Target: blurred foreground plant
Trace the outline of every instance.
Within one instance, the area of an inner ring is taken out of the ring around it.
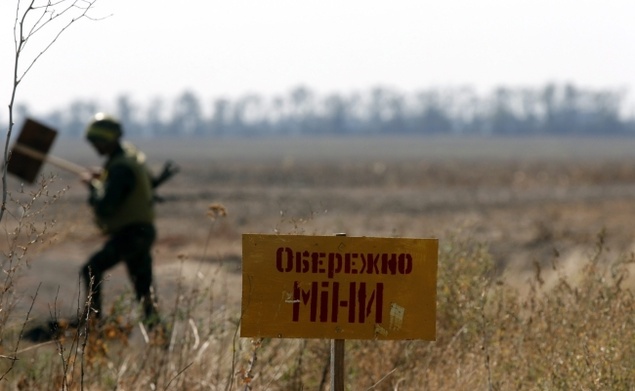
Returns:
[[[487,246],[456,234],[440,241],[438,285],[437,341],[370,341],[350,340],[346,342],[346,385],[350,390],[552,390],[587,389],[631,390],[635,384],[635,302],[632,290],[623,283],[635,262],[634,254],[611,259],[604,250],[603,236],[599,235],[596,247],[576,273],[565,275],[557,256],[550,271],[539,268],[524,286],[513,286],[496,273]],[[324,340],[270,339],[255,340],[238,338],[240,307],[227,296],[213,293],[230,289],[214,270],[212,279],[198,273],[193,281],[180,277],[171,313],[169,344],[152,344],[139,339],[133,329],[130,339],[103,339],[96,349],[84,349],[98,359],[85,367],[81,382],[66,382],[90,389],[255,390],[327,390],[329,343]],[[12,386],[26,379],[35,382],[32,371],[54,377],[64,372],[59,362],[52,361],[50,344],[19,355],[20,361],[11,380]],[[57,389],[52,385],[43,384],[41,389]],[[74,372],[67,375],[79,380],[80,374]],[[552,284],[545,283],[547,277],[556,279]]]

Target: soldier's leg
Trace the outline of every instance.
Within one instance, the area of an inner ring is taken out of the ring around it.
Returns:
[[[82,268],[81,272],[85,288],[87,302],[90,306],[90,310],[98,318],[102,316],[102,286],[104,272],[116,265],[122,259],[117,249],[117,241],[112,238],[106,242],[102,249],[94,254]]]
[[[134,287],[137,299],[143,305],[144,313],[144,318],[149,322],[158,321],[158,314],[155,297],[152,293],[152,284],[153,278],[151,248],[156,236],[156,233],[153,226],[148,225],[134,226],[127,230],[129,239],[129,250],[124,256],[130,277]]]
[[[150,323],[154,323],[158,321],[159,316],[156,299],[152,289],[153,274],[152,273],[152,259],[150,253],[147,253],[146,255],[137,260],[133,268],[132,267],[130,273],[135,289],[136,296],[143,308],[143,315],[146,321]]]

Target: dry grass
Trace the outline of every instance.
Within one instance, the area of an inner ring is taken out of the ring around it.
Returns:
[[[142,333],[129,287],[110,290],[110,324],[101,333],[70,329],[53,341],[39,344],[21,341],[20,334],[36,315],[62,314],[77,287],[71,287],[70,299],[62,288],[58,296],[47,280],[53,274],[37,270],[52,257],[67,257],[56,266],[72,273],[99,242],[76,208],[85,195],[73,185],[60,196],[58,190],[14,197],[22,212],[5,222],[4,271],[12,277],[6,285],[3,305],[2,340],[0,364],[3,389],[46,390],[328,390],[329,340],[239,339],[240,234],[244,232],[322,234],[344,231],[352,235],[439,237],[437,341],[346,341],[346,384],[348,390],[632,390],[635,386],[635,303],[632,280],[635,260],[630,244],[630,192],[596,194],[589,188],[622,189],[635,177],[627,161],[598,161],[592,162],[468,162],[365,162],[339,165],[335,162],[225,163],[212,168],[192,162],[163,194],[170,200],[159,208],[160,239],[156,251],[159,294],[169,333]],[[78,284],[71,278],[63,284]]]
[[[346,385],[350,390],[463,390],[486,389],[496,390],[591,389],[631,390],[635,383],[635,300],[632,292],[621,285],[634,258],[605,259],[600,236],[595,253],[577,274],[559,277],[553,287],[545,288],[541,269],[527,282],[528,294],[495,277],[492,260],[485,246],[460,237],[444,239],[440,252],[438,290],[438,333],[436,342],[410,341],[346,341]],[[58,390],[62,388],[100,390],[113,389],[228,390],[283,390],[326,389],[329,349],[328,340],[255,340],[238,338],[240,310],[226,297],[218,296],[213,286],[223,281],[206,278],[207,284],[181,284],[177,291],[168,316],[171,335],[150,335],[147,343],[136,333],[128,334],[120,330],[136,326],[130,298],[123,297],[112,313],[122,327],[111,327],[98,335],[71,334],[49,344],[28,347],[15,353],[18,358],[12,373],[3,380],[9,389]],[[557,258],[553,269],[558,273]]]

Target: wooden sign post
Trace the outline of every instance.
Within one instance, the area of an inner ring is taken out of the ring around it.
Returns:
[[[344,391],[344,384],[345,350],[345,339],[331,339],[330,358],[330,363],[331,391]],[[334,236],[345,237],[346,233],[339,233]]]
[[[243,269],[241,337],[318,338],[334,340],[332,349],[337,350],[339,340],[352,339],[401,340],[406,339],[436,340],[436,285],[438,250],[438,239],[376,238],[360,237],[244,234],[243,239]]]

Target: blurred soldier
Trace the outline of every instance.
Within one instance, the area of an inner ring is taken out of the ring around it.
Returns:
[[[82,275],[87,294],[90,298],[90,310],[97,319],[102,317],[102,299],[101,288],[104,272],[113,267],[121,261],[125,263],[135,290],[137,300],[142,304],[144,321],[150,329],[160,322],[156,302],[151,289],[153,281],[151,248],[156,238],[156,232],[154,224],[153,189],[157,181],[167,179],[161,177],[156,180],[152,178],[144,163],[145,156],[130,144],[122,142],[122,128],[119,122],[112,117],[98,113],[86,129],[86,138],[100,156],[104,156],[106,160],[101,172],[88,175],[84,180],[90,189],[89,204],[93,209],[96,223],[108,238],[103,248],[94,254],[82,268]],[[174,168],[170,174],[175,172]]]

